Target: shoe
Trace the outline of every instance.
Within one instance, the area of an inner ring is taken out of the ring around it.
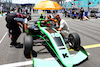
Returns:
[[[10,43],[10,47],[12,47],[16,45],[16,43],[12,42]]]
[[[23,48],[23,44],[18,43],[14,46],[17,48]]]

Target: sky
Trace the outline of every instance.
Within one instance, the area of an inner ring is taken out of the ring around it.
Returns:
[[[72,1],[70,0],[66,0],[66,2]]]
[[[37,4],[39,2],[44,0],[12,0],[12,3],[17,3],[21,4],[26,3],[33,3]],[[66,0],[66,2],[70,1],[71,0]]]
[[[12,3],[17,3],[21,4],[26,3],[37,3],[41,1],[44,1],[42,0],[12,0]]]

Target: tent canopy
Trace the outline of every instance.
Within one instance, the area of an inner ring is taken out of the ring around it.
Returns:
[[[36,2],[33,0],[12,0],[12,3],[17,4],[34,4]]]

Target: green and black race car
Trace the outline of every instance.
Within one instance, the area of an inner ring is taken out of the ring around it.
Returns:
[[[24,39],[24,54],[26,58],[31,58],[29,57],[33,56],[33,67],[73,67],[75,65],[79,64],[88,58],[88,55],[84,48],[80,45],[80,38],[78,34],[76,33],[70,33],[68,37],[69,38],[63,39],[63,38],[59,32],[54,28],[50,26],[51,27],[46,26],[42,23],[40,22],[45,19],[41,18],[32,26],[32,27],[28,29],[29,31],[29,32],[28,36],[25,36]],[[52,56],[58,58],[55,60],[49,61],[42,59],[35,58],[33,55],[35,55],[35,53],[33,53],[33,48],[36,43],[41,43],[48,49]],[[78,51],[75,55],[71,57],[67,47],[66,45],[67,43],[68,45],[69,43],[70,48]],[[65,43],[66,41],[66,44]]]

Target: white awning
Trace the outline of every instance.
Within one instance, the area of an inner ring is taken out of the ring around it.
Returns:
[[[19,4],[34,4],[35,2],[35,0],[12,0],[12,3]]]

